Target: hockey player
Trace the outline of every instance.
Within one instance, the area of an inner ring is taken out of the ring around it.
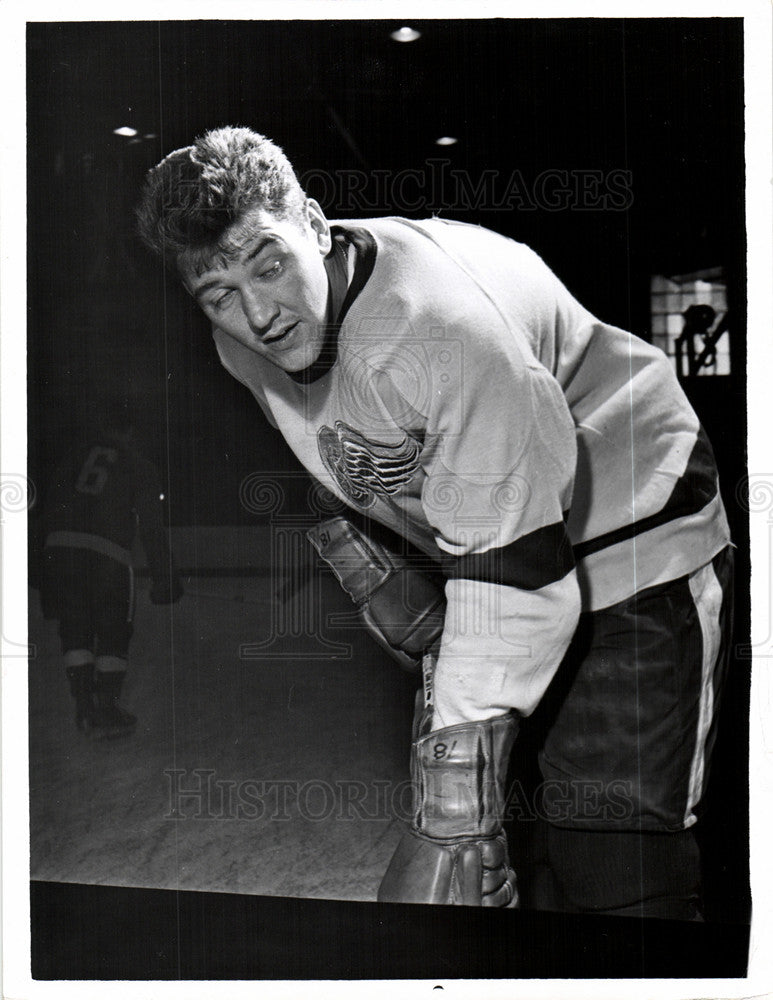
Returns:
[[[138,524],[153,583],[150,596],[154,604],[166,604],[176,602],[184,592],[173,564],[161,515],[163,497],[155,468],[134,448],[131,422],[123,406],[109,406],[100,431],[76,447],[57,467],[47,491],[44,516],[45,532],[41,579],[41,601],[46,617],[58,619],[64,664],[74,700],[76,727],[94,739],[116,738],[132,733],[138,719],[118,703],[127,670],[129,644],[133,632],[134,588],[131,549]]]
[[[699,915],[699,859],[693,831],[706,781],[725,658],[730,615],[731,549],[712,451],[665,357],[659,350],[589,314],[529,248],[481,228],[435,219],[419,222],[396,218],[330,223],[317,203],[306,197],[281,149],[248,129],[223,128],[170,155],[149,174],[139,211],[141,236],[171,265],[212,323],[215,346],[226,369],[247,387],[310,473],[353,508],[394,531],[427,555],[444,577],[443,626],[432,628],[440,605],[407,573],[393,586],[401,566],[355,529],[339,522],[322,526],[312,539],[361,606],[374,632],[416,660],[424,654],[426,706],[416,721],[412,749],[413,817],[380,887],[380,900],[514,906],[518,892],[502,826],[507,762],[522,718],[548,705],[550,719],[540,756],[549,882],[537,904],[573,910],[692,919]]]

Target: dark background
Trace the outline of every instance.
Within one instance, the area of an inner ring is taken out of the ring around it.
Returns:
[[[86,401],[118,392],[129,393],[146,446],[170,473],[171,520],[180,524],[235,524],[248,517],[238,503],[238,485],[248,471],[294,467],[282,442],[264,426],[249,395],[222,371],[210,341],[207,323],[137,242],[132,213],[143,176],[162,156],[218,124],[248,124],[281,143],[301,177],[312,172],[311,194],[325,195],[320,172],[425,169],[428,160],[444,158],[476,182],[486,170],[497,171],[499,192],[516,169],[528,192],[544,169],[630,171],[632,203],[628,211],[529,208],[465,208],[446,199],[443,215],[486,225],[534,246],[580,301],[603,319],[648,337],[650,273],[679,274],[722,263],[728,271],[734,323],[734,379],[710,379],[710,410],[722,399],[718,433],[743,442],[743,294],[743,116],[741,22],[734,20],[509,20],[416,22],[423,35],[416,43],[398,44],[389,38],[394,22],[208,22],[31,24],[28,29],[30,466],[35,482],[82,417]],[[133,143],[112,130],[126,123],[157,138]],[[429,215],[429,205],[411,213],[404,204],[386,204],[379,214]],[[457,136],[459,145],[440,148],[433,143],[439,135]],[[323,202],[329,217],[341,217],[348,206]]]
[[[685,387],[714,444],[738,556],[736,654],[722,718],[704,836],[709,919],[740,923],[748,919],[747,730],[749,662],[738,649],[748,641],[748,527],[741,486],[746,468],[743,77],[741,19],[411,21],[423,37],[403,46],[388,37],[398,21],[42,23],[28,25],[28,429],[30,478],[40,487],[51,464],[103,398],[126,393],[134,406],[140,437],[167,479],[172,525],[250,524],[257,518],[239,504],[239,485],[249,472],[296,470],[295,461],[277,434],[266,425],[250,395],[220,368],[205,322],[179,288],[143,250],[134,233],[133,208],[144,173],[164,155],[218,124],[251,125],[281,143],[300,176],[347,171],[426,169],[428,160],[442,158],[474,179],[494,169],[503,186],[516,169],[529,187],[545,169],[630,171],[632,202],[625,211],[441,205],[443,215],[488,226],[533,246],[583,304],[601,318],[649,338],[649,275],[685,273],[719,264],[725,268],[732,321],[732,376],[690,379]],[[386,205],[377,213],[324,202],[324,190],[309,186],[331,218],[385,213],[426,217],[435,206]],[[124,124],[156,137],[133,142],[112,132]],[[458,145],[440,148],[433,143],[440,134],[459,137]]]

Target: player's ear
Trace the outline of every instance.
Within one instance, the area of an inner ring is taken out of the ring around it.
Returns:
[[[305,210],[307,221],[316,237],[318,247],[322,255],[327,255],[331,249],[332,243],[332,237],[330,231],[330,227],[322,209],[314,199],[308,198],[305,203]]]

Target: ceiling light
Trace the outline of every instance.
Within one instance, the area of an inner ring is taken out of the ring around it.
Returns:
[[[394,41],[405,43],[414,41],[421,37],[421,33],[407,26],[404,26],[391,33],[391,37]]]
[[[128,137],[132,137],[138,134],[137,130],[131,127],[127,126],[123,126],[113,130],[115,134]]]
[[[157,134],[153,133],[147,133],[143,135],[143,138],[147,140],[152,140],[157,138]]]
[[[458,143],[458,139],[454,137],[448,136],[442,136],[435,140],[435,144],[439,146],[450,146],[454,145]]]

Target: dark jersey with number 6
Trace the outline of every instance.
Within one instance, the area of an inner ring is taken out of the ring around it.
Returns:
[[[75,532],[97,536],[130,551],[138,525],[152,575],[157,579],[165,575],[166,547],[161,511],[163,501],[158,474],[152,464],[130,445],[107,433],[75,448],[58,466],[50,483],[46,506],[46,533],[61,532]]]

